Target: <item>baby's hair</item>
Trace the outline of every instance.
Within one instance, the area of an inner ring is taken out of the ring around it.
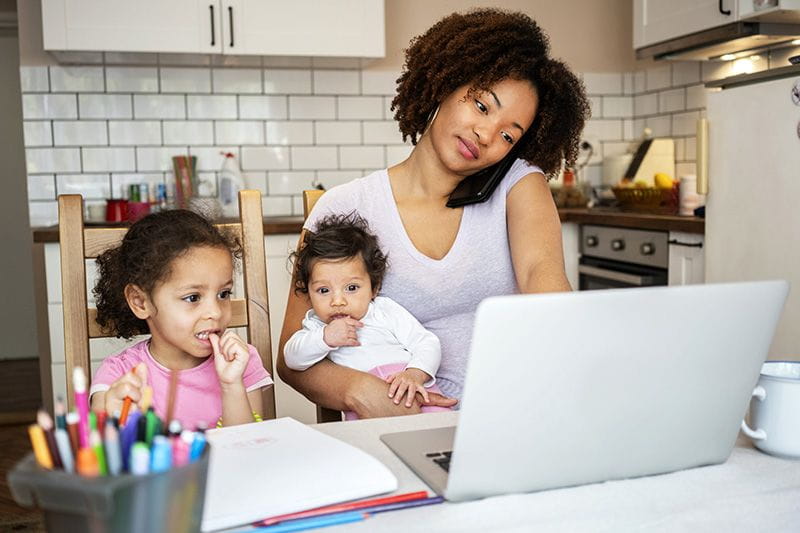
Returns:
[[[381,286],[387,267],[387,256],[381,251],[377,237],[370,232],[367,221],[354,212],[342,215],[329,215],[321,219],[317,224],[314,232],[306,232],[303,244],[298,252],[293,252],[290,256],[296,272],[295,293],[308,293],[308,287],[314,263],[318,260],[344,260],[360,256],[364,261],[366,270],[370,277],[373,291],[377,291]]]
[[[496,83],[507,79],[529,81],[537,90],[539,102],[534,121],[527,133],[519,140],[518,157],[540,167],[546,175],[551,177],[560,171],[563,157],[568,166],[574,163],[579,151],[580,136],[590,112],[589,103],[582,82],[564,63],[549,57],[549,40],[537,23],[523,13],[491,9],[478,9],[463,13],[456,13],[446,16],[421,35],[414,38],[406,51],[403,71],[397,82],[397,94],[391,104],[404,141],[409,138],[414,145],[426,129],[432,115],[442,101],[459,87],[470,83],[469,98],[487,90]]]
[[[120,245],[105,251],[97,259],[99,277],[93,290],[97,308],[97,322],[104,331],[126,339],[136,335],[150,333],[146,321],[136,317],[129,307],[124,294],[125,287],[132,283],[150,295],[157,284],[169,278],[173,261],[196,247],[222,248],[230,251],[233,257],[241,258],[241,245],[237,237],[221,231],[203,216],[188,210],[170,210],[148,215],[133,224],[126,233]]]

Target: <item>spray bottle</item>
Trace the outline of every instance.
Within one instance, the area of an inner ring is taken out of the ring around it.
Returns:
[[[223,164],[219,176],[219,181],[218,198],[222,211],[222,215],[226,217],[236,217],[239,215],[238,198],[238,191],[245,189],[244,181],[234,154],[229,152],[223,152],[224,158]]]

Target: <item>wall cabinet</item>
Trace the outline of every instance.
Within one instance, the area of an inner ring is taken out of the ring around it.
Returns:
[[[186,53],[206,53],[250,55],[356,57],[384,57],[385,51],[384,0],[293,0],[289,2],[279,0],[136,0],[42,0],[43,36],[45,50]]]
[[[673,285],[703,284],[705,280],[704,253],[704,236],[702,235],[679,232],[669,232],[669,251],[668,284]]]
[[[738,16],[739,0],[634,0],[633,4],[634,38],[634,48],[639,48],[674,38],[736,21]]]

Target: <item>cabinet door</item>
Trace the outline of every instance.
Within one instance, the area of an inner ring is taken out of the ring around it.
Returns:
[[[216,0],[48,0],[42,0],[44,49],[49,50],[111,51],[144,52],[209,53],[222,51],[220,27],[221,22],[220,3]]]
[[[222,0],[223,42],[225,53],[256,55],[354,57],[383,57],[385,52],[384,9],[383,0]]]
[[[580,229],[578,223],[565,223],[561,224],[562,232],[562,241],[566,274],[569,282],[573,290],[578,290],[579,286],[579,275],[578,270],[580,243]]]
[[[668,284],[673,285],[703,284],[705,280],[704,271],[704,236],[680,232],[670,232],[669,239],[669,251]]]
[[[738,0],[634,0],[634,48],[638,48],[736,21],[737,17]]]

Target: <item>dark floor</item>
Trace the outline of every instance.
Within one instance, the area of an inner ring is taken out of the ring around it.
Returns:
[[[45,531],[41,511],[23,508],[17,505],[12,498],[6,477],[8,472],[16,462],[29,452],[31,448],[27,433],[28,424],[0,425],[0,449],[2,453],[0,457],[0,532],[36,532]]]
[[[13,465],[32,449],[27,433],[27,426],[35,421],[36,411],[42,402],[39,378],[39,364],[37,359],[0,360],[0,389],[3,393],[0,397],[0,532],[36,532],[45,531],[40,511],[20,507],[13,501],[6,477]]]

